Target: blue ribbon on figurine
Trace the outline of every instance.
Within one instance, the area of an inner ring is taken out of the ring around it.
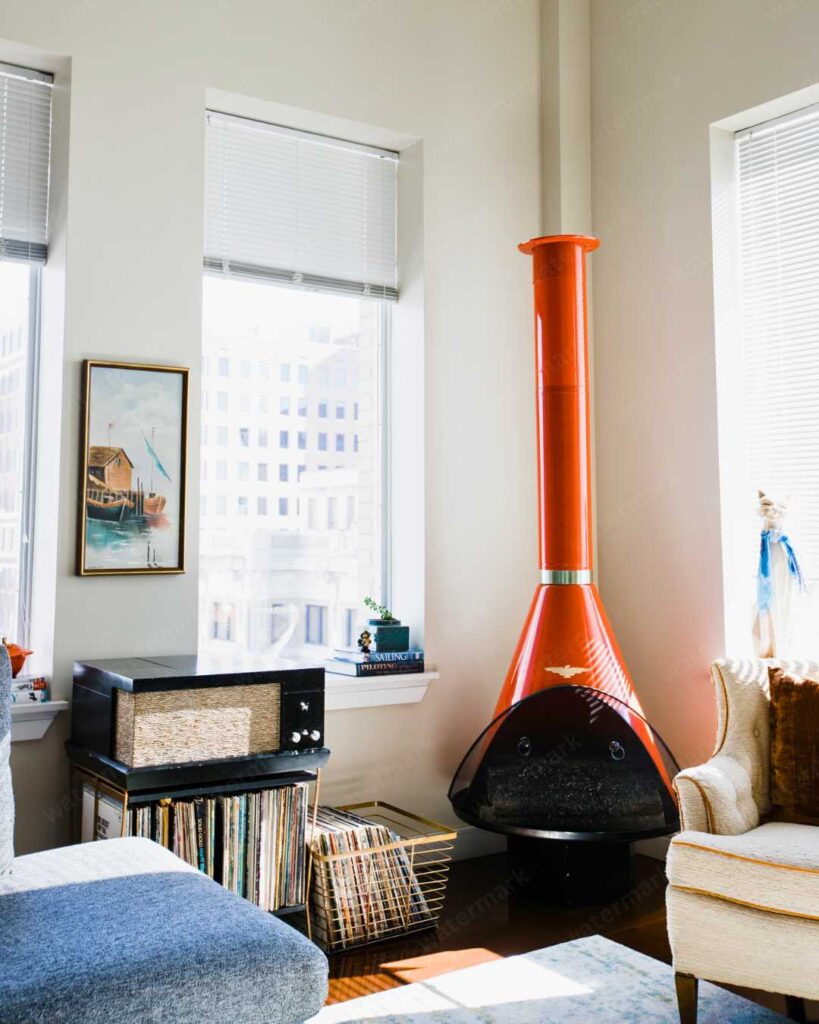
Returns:
[[[778,543],[782,546],[786,554],[789,574],[796,580],[801,591],[806,589],[804,579],[795,552],[787,535],[775,530],[764,530],[761,534],[760,553],[757,586],[757,600],[759,613],[763,614],[767,612],[771,604],[773,593],[771,573],[771,543]]]

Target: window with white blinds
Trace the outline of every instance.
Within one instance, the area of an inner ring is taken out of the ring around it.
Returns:
[[[207,112],[205,267],[208,271],[236,277],[253,278],[322,291],[397,300],[396,232],[397,153],[224,114]]]
[[[0,63],[0,260],[8,259],[44,262],[47,255],[47,227],[50,155],[52,78],[49,74]]]
[[[759,487],[779,498],[790,497],[787,530],[792,536],[806,576],[819,581],[819,109],[810,109],[754,127],[736,135],[738,183],[740,310],[745,461],[749,502]]]

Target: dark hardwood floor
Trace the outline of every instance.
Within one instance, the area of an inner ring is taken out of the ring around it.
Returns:
[[[505,854],[453,863],[446,905],[438,929],[330,957],[330,1002],[340,1002],[498,957],[517,954],[597,933],[670,964],[664,905],[666,881],[662,862],[637,856],[636,884],[630,894],[611,904],[578,908],[556,908],[535,897],[511,871]],[[739,990],[743,995],[784,1014],[785,997]]]

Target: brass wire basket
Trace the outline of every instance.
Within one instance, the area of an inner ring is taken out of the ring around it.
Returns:
[[[446,826],[379,801],[347,805],[336,810],[362,817],[372,828],[350,829],[341,843],[321,841],[314,816],[311,840],[307,914],[308,932],[314,941],[330,954],[436,927],[444,903],[452,848],[456,833]],[[337,845],[348,847],[337,852],[330,852]]]

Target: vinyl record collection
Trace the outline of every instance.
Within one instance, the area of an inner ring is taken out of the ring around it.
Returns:
[[[444,899],[451,835],[438,830],[438,826],[386,805],[371,804],[356,808],[369,812],[365,818],[352,809],[318,808],[315,829],[312,834],[312,879],[309,908],[313,939],[330,952],[434,926]],[[422,831],[425,825],[436,826],[432,833]]]
[[[130,808],[128,812],[128,834],[153,839],[217,881],[230,891],[246,898],[268,912],[305,903],[306,867],[306,832],[308,808],[308,787],[304,782],[292,785],[246,793],[204,797],[187,800],[163,800]]]

